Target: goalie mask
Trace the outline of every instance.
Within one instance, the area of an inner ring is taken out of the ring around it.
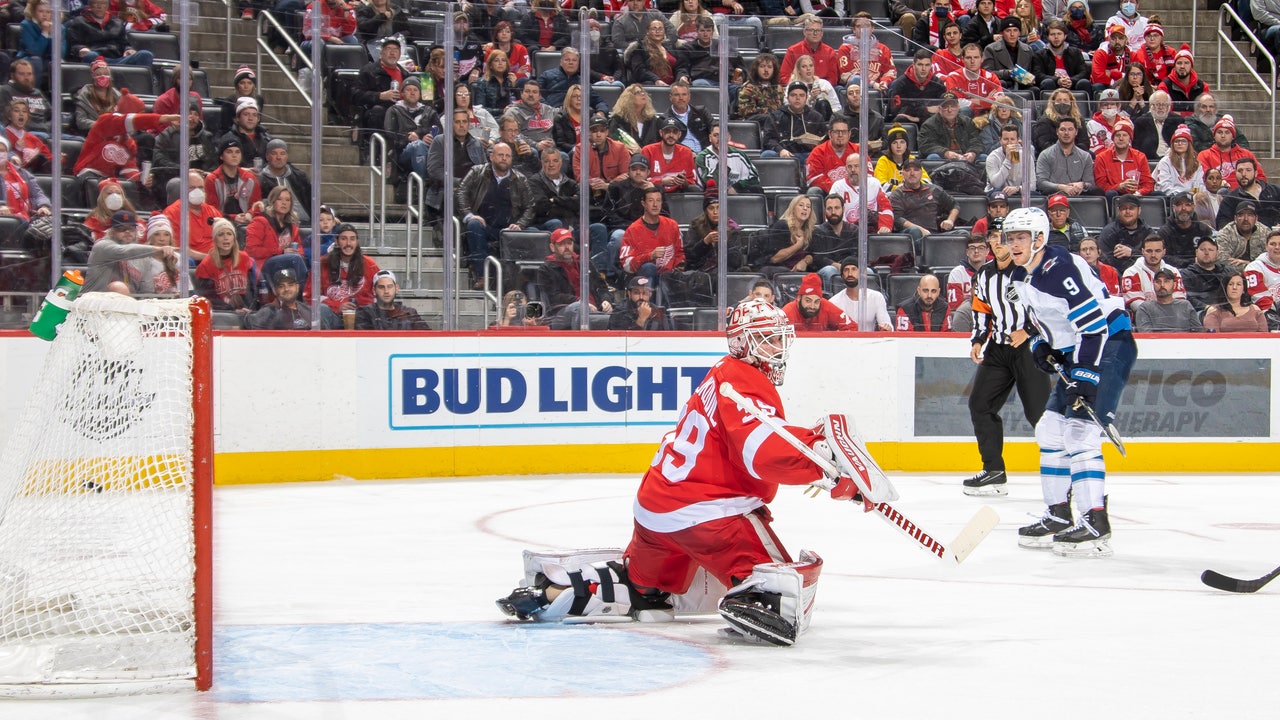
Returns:
[[[766,301],[757,298],[742,302],[730,311],[727,326],[727,337],[730,355],[756,365],[774,385],[782,385],[790,346],[794,338],[794,328],[782,311]]]
[[[1029,232],[1031,236],[1031,245],[1029,254],[1024,261],[1016,264],[1024,267],[1030,264],[1038,254],[1047,246],[1050,229],[1050,224],[1047,216],[1042,209],[1034,207],[1013,209],[1004,219],[1002,230],[1006,246],[1010,243],[1010,235],[1021,232]]]

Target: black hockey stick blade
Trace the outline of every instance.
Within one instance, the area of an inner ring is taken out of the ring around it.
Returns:
[[[1256,580],[1243,580],[1229,577],[1211,570],[1204,571],[1201,576],[1201,581],[1205,584],[1216,589],[1237,593],[1251,593],[1255,592],[1275,578],[1280,575],[1280,566],[1274,570]]]

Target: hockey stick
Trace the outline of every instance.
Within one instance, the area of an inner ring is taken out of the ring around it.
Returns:
[[[1102,431],[1108,439],[1116,448],[1122,457],[1126,457],[1126,450],[1122,439],[1119,433],[1112,424],[1104,423],[1093,408],[1082,398],[1078,398],[1073,406],[1074,410],[1084,410],[1091,419]],[[1068,384],[1074,384],[1067,376],[1061,364],[1054,362],[1053,366],[1060,378]]]
[[[865,510],[872,511],[912,540],[922,549],[940,559],[952,559],[957,563],[962,563],[996,526],[999,521],[998,515],[988,506],[983,506],[949,545],[942,544],[889,502],[874,504],[864,500]],[[764,412],[753,402],[741,395],[730,383],[720,383],[719,390],[721,395],[735,402],[737,406],[760,421],[781,438],[811,460],[830,477],[840,477],[840,471],[830,460],[819,455],[788,430],[777,418]]]
[[[1242,580],[1229,577],[1211,570],[1204,571],[1201,576],[1201,581],[1205,584],[1216,589],[1237,593],[1254,593],[1280,574],[1280,566],[1274,570],[1256,580]]]

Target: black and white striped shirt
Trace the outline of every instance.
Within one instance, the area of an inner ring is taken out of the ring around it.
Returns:
[[[974,323],[971,343],[985,345],[989,339],[1000,344],[1009,344],[1014,330],[1023,329],[1034,334],[1027,310],[1018,300],[1010,277],[1016,266],[1011,262],[1002,270],[994,260],[982,266],[973,277],[973,311]]]

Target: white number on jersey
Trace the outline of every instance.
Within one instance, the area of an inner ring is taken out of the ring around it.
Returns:
[[[661,471],[664,478],[673,483],[685,480],[696,463],[698,454],[702,451],[711,426],[706,417],[697,411],[686,411],[678,423],[674,433],[668,435],[660,452],[662,460]]]

